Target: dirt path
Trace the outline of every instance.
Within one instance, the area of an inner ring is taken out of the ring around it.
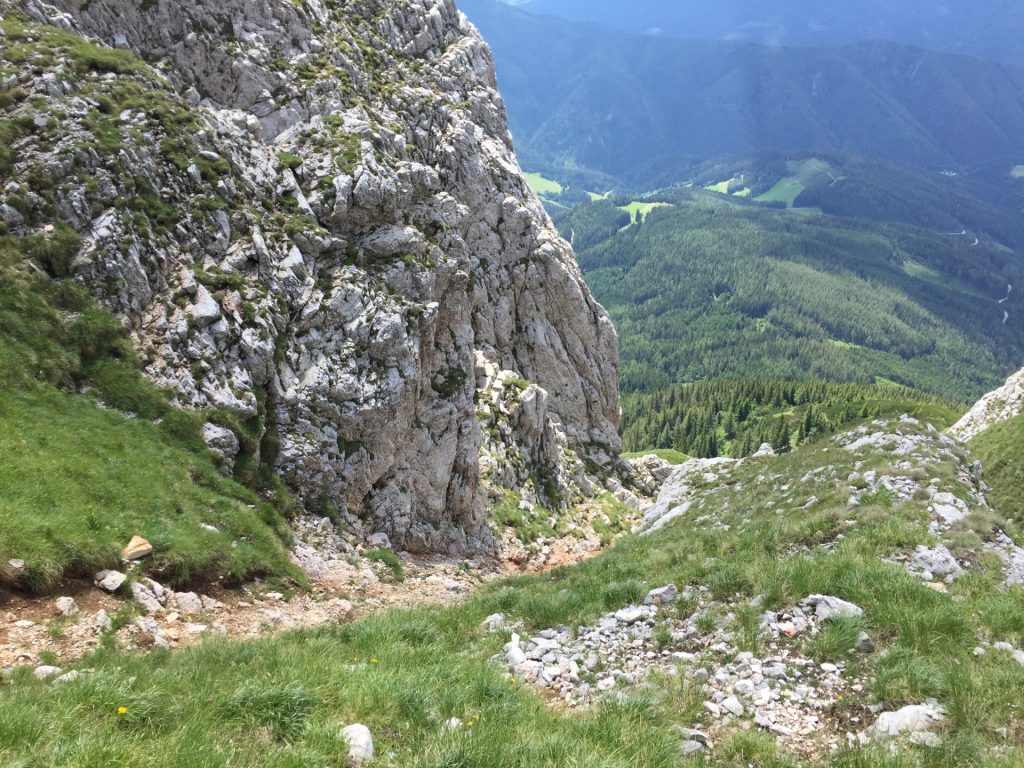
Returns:
[[[401,560],[405,581],[398,581],[387,566],[354,557],[349,561],[332,562],[323,576],[312,581],[308,591],[285,594],[264,583],[254,583],[238,590],[215,589],[199,594],[202,610],[185,612],[173,604],[149,614],[128,597],[107,594],[86,581],[66,585],[62,595],[75,601],[75,613],[63,617],[54,597],[35,597],[0,592],[0,668],[11,666],[72,663],[98,647],[104,636],[115,638],[118,646],[130,650],[161,646],[180,649],[210,636],[247,637],[334,622],[345,622],[385,608],[428,604],[450,605],[464,598],[476,587],[503,574],[499,563],[492,561],[458,561],[444,558],[407,556]]]
[[[455,604],[484,583],[505,575],[543,571],[573,564],[601,552],[599,538],[571,536],[548,542],[541,550],[529,555],[512,539],[504,541],[504,559],[461,559],[400,553],[401,580],[388,564],[370,561],[342,541],[331,529],[309,522],[297,533],[300,541],[293,557],[309,574],[310,584],[308,591],[282,592],[281,587],[258,581],[236,590],[213,588],[197,593],[175,593],[138,576],[165,603],[147,611],[124,586],[117,595],[107,594],[88,580],[65,584],[60,594],[42,597],[0,591],[0,668],[71,664],[106,642],[126,650],[145,650],[155,647],[179,649],[213,636],[244,638],[336,622],[341,623],[387,608]],[[63,613],[57,601],[72,599],[74,605]]]

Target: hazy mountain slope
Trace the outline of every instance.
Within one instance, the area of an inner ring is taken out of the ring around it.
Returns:
[[[525,164],[544,170],[582,168],[606,173],[645,188],[677,179],[686,162],[767,149],[838,150],[904,162],[921,168],[970,170],[985,164],[986,172],[1007,175],[1021,154],[1018,138],[1024,134],[1024,73],[1006,66],[892,43],[870,42],[834,48],[773,48],[734,42],[673,40],[626,36],[556,19],[542,18],[487,0],[468,0],[467,9],[493,47],[519,151]]]
[[[585,204],[559,221],[560,228],[578,244],[579,257],[590,285],[614,317],[622,340],[624,390],[654,390],[669,384],[724,376],[730,378],[826,379],[873,382],[877,376],[968,401],[990,389],[1024,358],[1024,318],[1015,299],[1000,305],[1008,284],[1024,277],[1016,259],[1003,248],[912,227],[773,210],[702,191],[685,190],[657,196],[675,206],[652,209],[645,222],[615,231],[630,219],[612,200]]]
[[[784,205],[801,208],[817,208],[831,215],[907,223],[942,233],[960,233],[972,243],[975,237],[1017,250],[1024,248],[1023,184],[1007,176],[998,184],[984,182],[973,176],[954,176],[916,171],[904,165],[837,153],[767,152],[750,156],[710,161],[696,165],[688,172],[694,187],[712,187],[735,180],[735,187],[750,189],[749,198],[766,205]]]
[[[739,39],[770,44],[829,45],[872,39],[883,39],[952,52],[960,52],[992,60],[1024,63],[1024,9],[1010,0],[955,0],[938,4],[924,0],[904,0],[900,2],[865,0],[846,4],[822,3],[811,0],[771,0],[764,2],[684,0],[668,3],[657,0],[640,0],[629,4],[600,0],[528,0],[510,3],[535,14],[550,14],[571,20],[597,23],[626,32],[698,38]]]

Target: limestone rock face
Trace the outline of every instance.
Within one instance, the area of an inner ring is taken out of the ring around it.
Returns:
[[[244,440],[237,464],[271,466],[311,512],[336,511],[354,530],[386,532],[396,547],[416,551],[486,550],[494,545],[485,517],[485,485],[528,489],[554,507],[592,489],[585,466],[613,472],[618,448],[617,338],[608,317],[588,292],[572,254],[525,183],[515,158],[489,49],[451,0],[254,0],[130,2],[126,0],[0,0],[0,7],[137,55],[77,68],[70,50],[17,74],[23,110],[31,112],[34,95],[61,113],[59,142],[31,133],[21,138],[3,205],[22,195],[40,166],[60,180],[34,216],[7,224],[17,234],[34,234],[60,220],[72,225],[84,241],[69,270],[129,326],[153,381],[173,389],[183,407],[226,407],[257,427],[258,439]]]
[[[1002,387],[986,395],[959,421],[948,430],[950,435],[964,442],[971,440],[994,424],[1014,418],[1024,412],[1024,369],[1009,377]]]

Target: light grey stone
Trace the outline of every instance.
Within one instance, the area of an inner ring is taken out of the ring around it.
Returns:
[[[676,599],[678,591],[674,584],[670,584],[665,586],[649,591],[643,602],[646,605],[660,605],[670,603]]]
[[[371,761],[375,756],[374,744],[371,732],[364,724],[351,724],[342,729],[341,736],[348,746],[347,758],[351,766],[361,766]]]
[[[44,680],[58,676],[63,672],[63,668],[53,665],[39,665],[33,671],[33,676],[40,680]]]
[[[682,743],[681,748],[683,755],[689,757],[704,752],[706,748],[705,744],[694,740],[687,740]]]
[[[140,582],[133,582],[130,587],[133,600],[148,613],[157,613],[162,611],[164,607],[158,599],[152,590]]]
[[[126,574],[113,570],[105,570],[96,575],[96,583],[99,588],[109,593],[114,593],[123,585],[127,578]]]
[[[738,717],[743,715],[746,709],[736,696],[729,696],[720,703],[721,708],[733,715]]]
[[[833,596],[819,595],[811,595],[803,602],[815,608],[815,615],[819,621],[825,621],[834,617],[858,617],[863,615],[863,609],[854,604]]]
[[[868,731],[870,738],[874,740],[882,740],[931,730],[938,723],[944,719],[944,714],[940,707],[933,702],[927,702],[923,704],[909,705],[895,711],[882,713]]]
[[[860,632],[857,638],[854,648],[857,652],[864,653],[871,653],[875,651],[876,646],[872,638],[865,632]]]
[[[169,606],[185,614],[196,614],[202,612],[203,606],[201,599],[195,592],[179,593],[175,592],[168,602]]]
[[[75,615],[80,611],[74,599],[68,596],[61,596],[55,602],[55,607],[57,614],[63,617],[70,617]]]

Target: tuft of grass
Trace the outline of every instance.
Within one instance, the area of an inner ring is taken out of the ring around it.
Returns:
[[[378,548],[365,552],[365,558],[370,561],[384,564],[389,570],[394,580],[400,583],[405,581],[405,575],[403,567],[397,556],[392,550],[385,548]]]
[[[536,507],[531,511],[520,509],[521,496],[517,493],[508,491],[493,505],[490,517],[495,525],[512,529],[516,537],[526,544],[530,544],[543,537],[553,536],[556,532],[549,522],[550,513],[545,509]]]
[[[761,649],[762,633],[762,611],[757,607],[749,603],[745,603],[737,607],[735,612],[736,624],[736,644],[740,651],[746,651],[758,655]]]
[[[846,657],[855,646],[858,636],[865,628],[865,623],[861,617],[834,617],[822,624],[818,634],[806,644],[806,653],[817,662],[838,660]]]

